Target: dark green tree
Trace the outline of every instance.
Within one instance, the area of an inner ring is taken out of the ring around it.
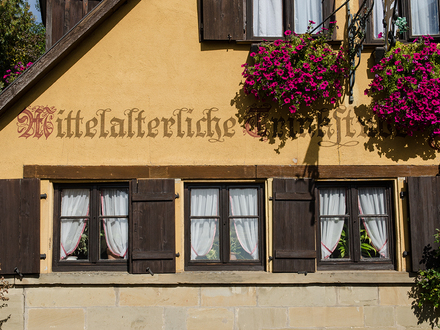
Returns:
[[[9,69],[14,73],[14,67],[21,62],[26,67],[27,63],[36,61],[45,51],[45,29],[42,23],[37,23],[36,19],[30,10],[29,4],[24,0],[0,0],[0,81],[6,84],[8,83],[3,79]],[[8,79],[10,84],[12,79]],[[2,87],[0,83],[0,91]]]

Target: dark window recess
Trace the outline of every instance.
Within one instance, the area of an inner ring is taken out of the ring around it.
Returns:
[[[128,229],[129,193],[127,184],[55,184],[54,239],[53,269],[57,271],[90,270],[127,270],[128,242]]]
[[[320,184],[317,190],[317,206],[318,232],[317,247],[319,251],[318,268],[323,269],[393,269],[393,231],[390,184],[375,182],[376,183],[330,184]]]
[[[440,177],[408,177],[408,201],[409,207],[410,229],[411,249],[410,253],[412,264],[412,271],[416,272],[422,269],[426,269],[427,261],[429,266],[433,266],[428,263],[433,260],[429,257],[434,250],[438,248],[438,244],[434,242],[434,233],[436,233],[436,229],[440,229]]]
[[[315,240],[315,201],[314,192],[315,184],[313,179],[273,179],[273,254],[272,258],[273,266],[273,272],[315,272],[316,253]]]
[[[264,270],[264,216],[263,198],[264,193],[263,184],[234,184],[189,184],[185,186],[185,270]]]
[[[176,253],[175,248],[175,198],[174,179],[146,179],[144,180],[134,180],[130,181],[131,200],[130,223],[130,241],[132,253],[130,255],[130,272],[138,274],[174,273]]]
[[[40,183],[39,179],[15,179],[13,180],[0,180],[0,274],[4,275],[33,274],[38,274],[40,271]]]
[[[271,2],[252,0],[198,0],[200,37],[200,41],[216,40],[233,41],[261,41],[265,39],[269,40],[283,37],[286,30],[290,30],[299,33],[304,33],[310,20],[316,22],[315,26],[319,24],[331,15],[335,7],[334,0],[328,0],[324,1],[320,0],[305,1],[289,0],[280,0]],[[333,16],[324,25],[327,29],[331,21],[335,21]]]

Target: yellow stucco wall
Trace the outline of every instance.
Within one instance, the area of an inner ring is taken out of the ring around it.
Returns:
[[[2,156],[0,178],[18,178],[23,176],[22,166],[26,164],[57,165],[225,165],[263,164],[286,165],[317,164],[321,165],[394,164],[437,164],[436,152],[427,145],[423,137],[387,137],[388,131],[383,129],[382,136],[369,137],[356,117],[363,115],[370,99],[362,94],[371,78],[367,73],[373,62],[372,48],[366,48],[356,75],[356,85],[353,104],[348,104],[348,95],[329,113],[330,125],[322,128],[322,141],[315,132],[305,133],[294,139],[289,139],[278,155],[274,150],[280,142],[261,141],[244,130],[236,117],[254,103],[253,97],[240,97],[242,65],[249,57],[249,44],[217,43],[200,43],[198,37],[197,1],[159,0],[130,0],[97,29],[59,65],[0,119],[0,152]],[[48,136],[35,137],[35,131],[29,130],[27,139],[23,134],[26,124],[19,125],[17,117],[22,109],[43,106],[53,108],[52,131]],[[210,112],[212,119],[218,118],[219,127],[212,120],[212,137],[207,136],[206,118]],[[338,36],[343,36],[345,9],[338,14],[339,26]],[[123,137],[119,135],[119,126],[114,124],[112,137],[112,118],[124,120]],[[187,118],[191,118],[192,137],[188,136]],[[137,118],[145,120],[139,132]],[[66,128],[70,121],[72,132],[70,138]],[[100,124],[105,113],[104,130]],[[357,1],[353,1],[352,10],[357,8]],[[179,108],[181,116],[181,127],[179,131]],[[130,113],[133,127],[129,131]],[[108,133],[107,137],[100,137],[101,133]]]

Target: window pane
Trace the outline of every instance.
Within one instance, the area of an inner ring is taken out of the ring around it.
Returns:
[[[216,219],[191,219],[191,260],[220,260],[219,245],[219,221]]]
[[[282,0],[253,0],[253,32],[254,36],[263,37],[283,37],[283,29]]]
[[[61,226],[60,230],[61,234],[60,243],[60,260],[66,259],[69,255],[73,257],[68,260],[77,259],[88,259],[88,233],[89,197],[89,190],[85,189],[64,189],[61,193]]]
[[[244,189],[229,189],[229,216],[258,216],[258,204],[257,189],[253,188],[248,188]]]
[[[438,0],[411,0],[411,21],[412,25],[411,27],[413,35],[432,35],[439,34],[439,18],[438,14],[439,10],[438,5]]]
[[[368,258],[389,258],[388,246],[387,233],[387,218],[383,217],[361,217],[360,237],[361,251],[361,256],[363,259]]]
[[[312,26],[316,26],[322,23],[322,0],[301,0],[294,2],[294,13],[295,27],[294,31],[300,34],[306,32],[310,21],[317,23]]]
[[[219,189],[191,189],[191,216],[219,216]]]
[[[248,219],[250,218],[242,219],[232,219],[230,225],[230,260],[259,260],[258,239],[258,218]]]
[[[384,33],[383,20],[384,15],[383,8],[383,2],[381,1],[376,1],[374,2],[373,15],[373,22],[374,38],[378,38],[379,33]]]
[[[332,259],[350,259],[350,243],[348,227],[348,220],[341,217],[333,217],[329,218],[325,217],[326,218],[321,218],[320,224],[321,234],[321,260]]]
[[[365,187],[363,188],[359,188],[358,198],[359,214],[364,215],[370,215],[369,217],[360,217],[361,221],[360,233],[361,235],[361,245],[362,257],[366,258],[375,257],[381,257],[388,258],[388,240],[387,217],[372,217],[371,215],[383,215],[387,214],[385,188],[381,187]]]
[[[111,260],[126,258],[128,246],[128,190],[124,189],[103,189],[101,192],[101,203],[100,216],[119,216],[114,218],[101,218],[100,225],[100,258],[103,259],[113,259]]]

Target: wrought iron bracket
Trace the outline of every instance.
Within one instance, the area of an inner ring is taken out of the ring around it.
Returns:
[[[364,41],[366,37],[368,24],[372,10],[374,6],[374,0],[371,0],[371,6],[367,8],[367,0],[364,0],[355,16],[352,15],[350,9],[350,4],[347,2],[347,14],[348,48],[347,50],[350,64],[349,79],[349,103],[353,103],[354,99],[353,94],[353,89],[355,81],[355,72],[359,65],[361,60],[361,55]]]

